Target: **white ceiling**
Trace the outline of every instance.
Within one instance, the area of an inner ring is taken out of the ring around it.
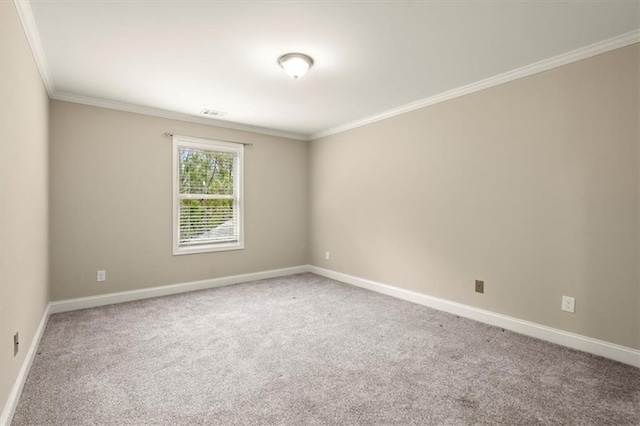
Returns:
[[[228,112],[225,120],[305,137],[362,119],[573,50],[639,29],[638,1],[536,1],[385,1],[263,2],[149,1],[31,1],[31,8],[54,93],[61,99],[70,94],[89,100],[103,100],[122,105],[142,106],[196,116],[205,108]],[[306,76],[296,81],[284,74],[277,64],[278,57],[287,52],[303,52],[313,57],[315,64]]]

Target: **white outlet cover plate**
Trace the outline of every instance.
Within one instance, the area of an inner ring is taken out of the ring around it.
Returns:
[[[98,270],[97,273],[97,282],[101,282],[106,281],[106,271],[104,270]]]
[[[562,310],[567,312],[574,313],[575,313],[575,298],[567,296],[563,296],[562,299]]]

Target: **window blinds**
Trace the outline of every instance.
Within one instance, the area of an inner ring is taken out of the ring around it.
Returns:
[[[178,216],[179,233],[178,240],[179,247],[184,247],[235,242],[239,242],[239,219],[238,170],[239,152],[219,151],[214,148],[208,149],[185,146],[178,146],[178,153],[179,158],[178,167],[178,197],[179,201]]]

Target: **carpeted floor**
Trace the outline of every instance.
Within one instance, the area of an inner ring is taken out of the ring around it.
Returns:
[[[281,424],[292,425],[342,424],[378,425],[405,424],[451,425],[474,424],[533,425],[537,424],[640,425],[640,369],[572,350],[310,274],[303,274],[227,287],[60,314],[51,316],[16,412],[12,425],[237,425]]]

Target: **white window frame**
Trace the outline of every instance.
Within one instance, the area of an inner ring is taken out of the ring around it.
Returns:
[[[244,249],[244,175],[243,171],[244,163],[244,144],[174,135],[173,141],[173,255],[180,255],[235,250]],[[238,241],[187,246],[181,247],[179,243],[180,200],[179,187],[179,168],[180,162],[179,147],[187,147],[212,151],[237,153],[237,164],[234,164],[234,195],[236,195],[238,235]]]

